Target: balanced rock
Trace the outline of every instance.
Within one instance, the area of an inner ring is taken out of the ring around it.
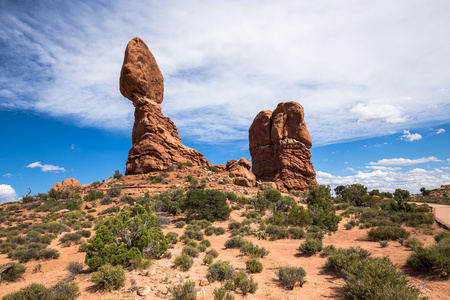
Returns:
[[[123,96],[131,100],[135,108],[135,118],[132,135],[132,147],[129,152],[125,175],[147,173],[152,171],[165,170],[169,164],[181,162],[185,163],[190,162],[194,165],[211,165],[197,150],[189,148],[182,143],[175,124],[168,118],[163,116],[160,105],[163,101],[164,85],[164,79],[155,59],[145,43],[140,38],[136,37],[129,42],[126,49],[120,79],[120,90]]]
[[[249,136],[250,152],[253,164],[252,170],[258,180],[270,182],[275,182],[280,190],[299,190],[304,191],[308,190],[311,182],[316,183],[315,178],[316,175],[312,164],[310,160],[311,156],[310,149],[312,145],[311,139],[304,120],[304,111],[302,106],[298,102],[288,101],[290,102],[279,103],[275,111],[261,111],[255,118],[249,130]]]

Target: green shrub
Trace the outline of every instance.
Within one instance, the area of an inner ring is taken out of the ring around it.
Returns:
[[[78,233],[66,233],[59,239],[60,243],[64,243],[68,241],[75,242],[81,241],[80,240],[82,236]]]
[[[24,273],[26,269],[26,266],[22,264],[18,263],[13,263],[13,266],[5,271],[1,274],[1,280],[4,281],[13,282],[17,281],[21,278]],[[4,265],[0,265],[0,269],[1,269],[7,265],[8,264],[2,264]]]
[[[226,289],[222,287],[220,288],[215,288],[213,293],[214,295],[214,300],[233,300],[235,299],[234,296],[228,293],[227,289]]]
[[[304,278],[306,274],[305,270],[301,267],[282,266],[278,268],[277,273],[278,278],[281,282],[281,284],[287,288],[293,290],[298,281],[300,288],[306,282]]]
[[[185,206],[187,210],[187,219],[205,219],[211,222],[218,220],[228,220],[231,210],[228,206],[225,194],[219,191],[215,190],[189,190],[186,194]]]
[[[410,267],[416,270],[423,271],[431,273],[443,273],[450,274],[450,239],[444,239],[438,243],[425,248],[419,247],[414,249],[414,251],[408,258],[406,263]]]
[[[88,195],[84,196],[84,201],[90,202],[104,197],[104,193],[101,191],[99,191],[91,190]]]
[[[262,258],[268,255],[269,253],[270,252],[263,247],[260,248],[259,246],[255,245],[250,242],[249,242],[240,247],[240,251],[245,255],[249,256],[253,258],[258,258],[258,257]]]
[[[250,271],[248,272],[254,273],[258,273],[262,272],[263,268],[263,267],[262,263],[257,260],[258,259],[252,258],[254,259],[247,260],[245,264],[246,264],[246,269]]]
[[[207,246],[203,244],[200,244],[197,249],[201,252],[205,252],[207,248]]]
[[[395,226],[378,226],[380,227],[373,228],[368,232],[368,236],[372,241],[389,240],[397,240],[401,238],[405,239],[409,237],[410,233],[408,231],[401,227]]]
[[[77,275],[82,272],[83,268],[83,263],[82,263],[78,261],[76,262],[69,262],[69,263],[65,268],[69,273],[70,274],[70,278],[72,279]]]
[[[174,232],[168,232],[165,236],[169,243],[174,244],[176,244],[178,241],[178,234]]]
[[[175,227],[178,228],[182,228],[187,224],[183,221],[179,221],[175,223]]]
[[[208,272],[206,276],[209,281],[212,282],[216,281],[216,280],[220,281],[224,281],[234,277],[235,273],[234,267],[231,265],[229,261],[220,261],[220,260],[210,266],[208,270]]]
[[[238,222],[233,220],[233,221],[230,222],[228,226],[228,229],[232,230],[239,229],[242,227],[242,224]]]
[[[249,241],[239,236],[235,236],[227,240],[224,245],[226,249],[236,249],[240,248],[245,244],[249,242]]]
[[[115,170],[115,172],[113,176],[114,179],[120,180],[123,176],[120,172],[119,170]]]
[[[250,293],[254,294],[258,288],[258,282],[257,284],[251,276],[250,279],[244,271],[240,271],[234,278],[234,284],[235,288],[239,288],[244,296],[249,293]]]
[[[205,239],[201,241],[200,244],[201,245],[205,245],[203,246],[209,247],[211,246],[211,242],[209,240]]]
[[[210,226],[205,229],[205,235],[209,236],[213,234],[217,235],[221,235],[225,233],[225,229],[221,227],[218,227]]]
[[[368,251],[364,249],[357,247],[351,247],[347,249],[343,248],[334,249],[330,249],[327,261],[325,265],[325,268],[339,272],[347,268],[352,265],[356,262],[364,259],[370,256],[372,254]]]
[[[283,226],[273,225],[268,225],[265,231],[268,233],[271,238],[271,240],[285,239],[289,238],[288,228],[287,230],[287,228]]]
[[[189,280],[183,283],[184,284],[174,286],[170,289],[173,299],[178,300],[192,300],[196,299],[195,283],[193,281]]]
[[[424,246],[422,242],[421,242],[416,238],[410,238],[405,241],[404,241],[403,245],[406,247],[413,249],[413,250]]]
[[[215,258],[217,258],[219,256],[219,252],[218,251],[214,249],[209,249],[211,250],[206,251],[206,255],[210,255],[214,257]]]
[[[72,283],[68,283],[61,281],[51,288],[51,299],[54,300],[73,300],[77,298],[81,295],[79,288],[77,284],[73,282]]]
[[[214,260],[214,257],[211,255],[206,254],[204,258],[203,259],[203,263],[206,265],[211,265]]]
[[[194,262],[194,261],[191,257],[184,253],[179,256],[176,257],[174,261],[175,267],[181,267],[179,268],[183,271],[188,271],[192,266]]]
[[[20,289],[20,291],[5,295],[2,299],[5,300],[50,300],[52,299],[51,294],[51,289],[47,288],[43,284],[31,283],[31,284],[25,287]]]
[[[136,259],[136,256],[143,256],[152,258],[161,256],[168,249],[168,242],[163,233],[158,227],[158,221],[156,215],[152,212],[148,206],[144,207],[137,204],[133,207],[125,206],[117,216],[106,220],[104,224],[96,231],[96,235],[86,247],[86,253],[85,262],[92,270],[96,270],[100,266],[109,263],[113,265],[129,266],[131,259]]]
[[[94,283],[105,289],[109,291],[113,290],[118,289],[124,285],[125,279],[125,273],[121,265],[114,266],[108,263],[98,268],[98,271],[92,274],[91,279]]]
[[[198,243],[195,241],[190,239],[186,239],[182,241],[188,246],[194,247],[194,248],[198,247]]]
[[[336,248],[334,245],[327,245],[329,246],[325,246],[322,251],[321,254],[322,257],[327,257],[335,253],[337,249]]]
[[[434,236],[435,241],[438,243],[442,240],[446,239],[450,239],[450,232],[442,232],[438,233],[438,234]]]
[[[117,187],[112,187],[107,191],[107,195],[110,197],[119,197],[121,193],[121,188]],[[102,199],[102,205],[105,205]]]
[[[411,287],[406,275],[398,272],[396,266],[386,257],[382,258],[368,258],[361,260],[355,262],[343,270],[345,281],[345,285],[340,289],[345,298],[352,299],[418,299],[419,294],[419,290]]]
[[[105,197],[100,201],[101,206],[102,205],[108,205],[113,203],[113,199],[109,196]]]
[[[182,253],[187,255],[191,257],[198,257],[199,253],[199,250],[196,248],[191,246],[187,246],[183,248]]]
[[[322,251],[322,242],[320,239],[310,238],[311,239],[306,239],[306,241],[300,245],[299,250],[301,252],[308,254],[315,254],[321,251]]]
[[[304,228],[292,227],[288,229],[288,231],[290,239],[302,239],[306,237],[306,232],[302,229]]]

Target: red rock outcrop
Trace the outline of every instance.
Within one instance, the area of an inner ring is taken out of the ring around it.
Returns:
[[[57,190],[62,188],[70,186],[75,187],[80,187],[80,182],[77,180],[73,178],[68,178],[70,179],[64,179],[62,183],[58,182],[56,182],[52,188],[53,189]]]
[[[312,145],[311,139],[304,120],[304,111],[302,106],[298,102],[288,101],[290,102],[279,103],[275,111],[261,111],[255,118],[249,130],[249,135],[250,153],[252,157],[253,166],[252,170],[258,180],[275,182],[280,190],[299,190],[304,191],[308,190],[311,181],[315,183],[315,172],[312,164],[310,160],[311,156],[310,149]]]
[[[237,185],[251,187],[255,182],[256,184],[256,178],[252,171],[250,169],[252,165],[247,159],[243,158],[242,157],[239,161],[235,160],[229,160],[227,163],[226,167],[226,171],[231,173],[235,176],[234,183],[235,184]]]
[[[120,79],[120,93],[131,101],[135,107],[135,120],[132,135],[132,147],[129,152],[125,175],[145,173],[158,170],[165,170],[169,164],[180,162],[185,163],[189,161],[195,165],[211,165],[201,153],[182,144],[180,136],[174,123],[168,118],[163,116],[160,105],[163,101],[164,85],[164,79],[155,59],[145,43],[140,38],[136,37],[129,42],[126,49]]]

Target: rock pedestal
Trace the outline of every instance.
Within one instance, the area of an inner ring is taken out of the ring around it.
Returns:
[[[304,111],[302,106],[296,102],[291,101],[278,104],[277,108],[273,112],[265,110],[260,112],[255,118],[249,130],[249,137],[250,151],[253,165],[252,170],[258,180],[275,182],[280,190],[297,190],[304,191],[308,190],[311,182],[316,183],[315,177],[316,175],[312,164],[310,160],[311,156],[310,149],[312,145],[311,139],[304,120]]]
[[[120,90],[123,96],[131,100],[135,108],[135,120],[132,135],[132,147],[129,152],[125,175],[147,173],[153,171],[165,170],[168,165],[179,162],[183,163],[190,162],[194,165],[211,165],[197,150],[189,148],[182,143],[175,124],[168,118],[163,116],[161,111],[164,91],[164,79],[155,59],[145,43],[140,38],[136,37],[129,42],[126,49],[120,79]]]

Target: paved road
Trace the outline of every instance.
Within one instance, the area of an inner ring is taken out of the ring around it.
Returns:
[[[435,218],[437,222],[441,224],[448,229],[450,229],[450,205],[435,204],[431,203],[425,203],[429,206],[432,207]],[[416,203],[417,204],[419,205],[423,203]]]

